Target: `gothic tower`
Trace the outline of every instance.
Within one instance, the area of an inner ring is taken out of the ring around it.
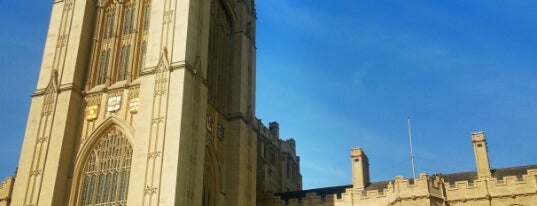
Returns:
[[[256,138],[252,125],[255,115],[255,6],[252,0],[54,0],[49,28],[37,88],[33,95],[12,200],[12,206],[65,205],[121,205],[146,206],[199,205],[208,206],[255,205],[256,191]]]

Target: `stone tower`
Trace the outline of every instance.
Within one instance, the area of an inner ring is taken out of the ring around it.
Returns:
[[[476,161],[477,172],[478,176],[479,179],[484,178],[490,178],[491,176],[491,171],[489,158],[488,153],[488,149],[486,140],[484,132],[475,132],[477,133],[472,133],[472,143]]]
[[[370,184],[369,167],[368,158],[364,151],[360,148],[355,148],[351,149],[351,158],[352,170],[353,188],[357,190],[362,190]]]
[[[134,206],[171,205],[255,205],[256,141],[252,123],[255,118],[255,1],[206,0],[54,0],[49,28],[37,88],[33,95],[12,200],[12,206],[63,205],[130,205]]]

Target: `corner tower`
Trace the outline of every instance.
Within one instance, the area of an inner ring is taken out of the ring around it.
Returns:
[[[36,91],[33,95],[13,195],[12,205],[84,205],[107,204],[138,205],[255,205],[256,139],[251,125],[255,116],[255,1],[202,0],[54,0],[44,55]]]

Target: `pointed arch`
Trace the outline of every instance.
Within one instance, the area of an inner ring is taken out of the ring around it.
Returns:
[[[91,205],[98,202],[102,203],[115,201],[118,203],[125,203],[127,195],[131,161],[133,152],[134,138],[133,140],[134,129],[123,121],[115,117],[109,117],[91,134],[86,142],[82,145],[76,158],[73,173],[73,180],[70,195],[70,205]]]
[[[208,142],[205,147],[204,173],[203,180],[202,202],[202,206],[215,206],[221,204],[218,202],[219,198],[218,197],[221,191],[221,172],[216,153],[214,144],[212,142]]]
[[[56,92],[60,90],[60,87],[58,81],[59,81],[58,76],[58,71],[56,69],[52,69],[51,73],[51,77],[49,83],[48,87],[47,85],[47,90],[52,90]]]
[[[207,72],[208,102],[214,106],[218,112],[225,113],[227,110],[229,95],[229,83],[231,80],[231,55],[233,52],[231,37],[233,30],[232,20],[229,14],[229,8],[226,8],[226,1],[220,0],[212,0],[211,2],[209,28],[209,38],[208,53]]]
[[[236,25],[237,17],[237,16],[234,10],[231,2],[229,1],[231,0],[220,0],[220,1],[222,4],[226,13],[229,18],[232,27]]]
[[[170,63],[168,57],[168,52],[166,47],[164,47],[161,52],[159,60],[157,65],[156,70],[155,72],[157,73],[169,70],[170,66]]]
[[[110,116],[101,123],[89,136],[88,141],[85,145],[87,148],[87,145],[91,145],[96,141],[95,138],[96,137],[102,136],[106,131],[115,126],[118,127],[124,131],[131,144],[135,143],[134,142],[134,128],[127,122],[115,116]]]

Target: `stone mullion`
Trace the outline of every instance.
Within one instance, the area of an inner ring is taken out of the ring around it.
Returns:
[[[121,27],[123,26],[122,22],[122,13],[123,7],[120,3],[116,3],[116,7],[114,11],[114,29],[112,33],[112,37],[109,39],[110,43],[109,51],[110,51],[108,63],[108,67],[106,77],[106,81],[105,86],[109,86],[116,81],[113,81],[115,77],[114,75],[117,71],[118,67],[117,67],[118,53],[121,49],[121,45],[122,43],[121,38],[119,35],[121,31]]]
[[[143,19],[144,1],[142,0],[137,2],[133,7],[135,12],[133,23],[132,31],[131,35],[133,35],[131,42],[131,55],[129,56],[130,68],[127,72],[127,82],[131,82],[135,79],[137,71],[138,64],[136,60],[141,50],[142,31],[141,31]]]
[[[130,71],[131,82],[132,81],[139,77],[143,65],[141,65],[142,61],[141,52],[142,54],[142,47],[143,43],[147,41],[147,33],[145,29],[144,25],[146,14],[146,6],[150,5],[150,1],[145,0],[141,0],[138,4],[137,8],[139,8],[137,12],[137,21],[135,29],[135,36],[132,59],[132,68]]]
[[[136,32],[129,34],[128,43],[126,44],[128,47],[128,58],[126,59],[127,69],[125,72],[127,82],[131,82],[133,79],[132,74],[134,69],[135,63],[135,57],[137,53],[138,48],[139,48],[136,40],[138,39],[138,35]]]
[[[124,81],[122,80],[118,80],[119,74],[121,72],[123,72],[124,78],[127,82],[131,81],[130,75],[130,71],[129,67],[132,66],[131,62],[132,54],[132,50],[136,47],[133,47],[135,38],[136,37],[136,33],[134,29],[133,19],[130,19],[130,23],[126,18],[132,18],[127,16],[129,14],[128,11],[131,10],[135,11],[136,6],[129,2],[126,2],[121,5],[121,13],[122,15],[120,19],[122,20],[120,27],[122,29],[119,33],[121,34],[120,41],[121,42],[118,47],[118,52],[120,52],[117,58],[119,62],[116,73],[116,78],[115,76],[116,81]],[[129,25],[130,29],[129,33],[126,33],[125,27],[126,27],[128,22],[132,25]],[[128,50],[124,50],[124,48],[128,48]],[[131,17],[136,18],[136,15]],[[128,56],[124,55],[128,54]]]

